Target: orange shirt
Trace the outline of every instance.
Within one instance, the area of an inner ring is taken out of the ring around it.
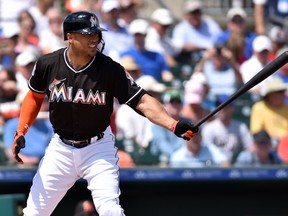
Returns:
[[[118,153],[117,151],[119,158],[119,159],[118,163],[121,169],[122,168],[131,168],[135,167],[135,164],[132,158],[129,154],[124,151],[120,150],[118,150]]]
[[[277,151],[280,158],[286,163],[288,163],[288,135],[285,136],[279,141]]]

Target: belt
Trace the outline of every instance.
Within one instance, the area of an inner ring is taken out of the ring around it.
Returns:
[[[60,138],[62,141],[64,143],[68,145],[72,146],[76,148],[83,148],[94,142],[95,142],[103,138],[104,134],[105,133],[101,132],[99,133],[95,136],[84,140],[78,140],[80,141],[66,139],[60,136]]]

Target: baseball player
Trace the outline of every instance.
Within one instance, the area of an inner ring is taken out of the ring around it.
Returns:
[[[18,155],[21,149],[25,147],[25,135],[36,118],[45,95],[49,100],[49,105],[50,120],[53,126],[54,134],[35,175],[26,206],[23,211],[25,216],[46,216],[50,215],[67,192],[78,179],[82,178],[88,181],[88,188],[91,192],[94,204],[100,216],[121,216],[125,215],[119,203],[119,168],[117,164],[118,158],[113,135],[110,128],[110,118],[113,108],[113,101],[116,97],[120,104],[126,104],[140,114],[146,117],[152,122],[172,131],[178,136],[190,140],[199,129],[190,123],[176,120],[169,116],[160,103],[134,82],[132,78],[127,74],[122,66],[103,54],[98,48],[99,43],[105,43],[102,39],[102,31],[107,31],[100,27],[98,19],[95,14],[85,11],[79,11],[70,14],[66,17],[63,24],[64,40],[68,41],[68,47],[40,57],[36,63],[28,84],[30,89],[23,101],[18,128],[15,134],[12,150],[14,159],[20,164],[24,163]]]

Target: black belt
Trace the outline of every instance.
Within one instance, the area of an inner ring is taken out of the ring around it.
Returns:
[[[96,135],[96,136],[83,140],[75,141],[77,140],[71,140],[64,138],[60,136],[60,138],[62,141],[64,143],[68,145],[72,146],[76,148],[83,148],[94,142],[99,140],[103,138],[104,134],[105,133],[101,132]]]

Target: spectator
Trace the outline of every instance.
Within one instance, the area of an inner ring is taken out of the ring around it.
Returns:
[[[64,37],[62,27],[63,19],[61,11],[58,8],[54,7],[47,10],[46,15],[48,19],[49,24],[49,28],[45,29],[39,36],[40,39],[39,46],[41,50],[42,54],[46,54],[67,46],[66,42],[62,40]]]
[[[135,80],[137,80],[142,74],[141,69],[136,63],[133,57],[129,56],[124,56],[121,60],[121,64],[132,78]]]
[[[264,128],[271,137],[273,141],[274,147],[276,147],[279,139],[286,135],[288,130],[288,106],[285,102],[285,92],[287,88],[284,82],[279,78],[275,77],[271,77],[265,81],[261,89],[261,93],[262,99],[254,104],[251,109],[250,128],[251,133],[256,133]]]
[[[288,32],[286,32],[281,28],[277,26],[275,26],[271,28],[269,32],[269,37],[271,41],[271,51],[269,56],[269,60],[272,61],[284,51],[287,50],[286,42],[288,34],[287,34]]]
[[[247,60],[246,56],[243,54],[245,50],[245,38],[241,32],[237,32],[235,31],[234,33],[233,31],[227,41],[226,47],[230,50],[233,56],[233,57],[239,66],[245,61]]]
[[[285,103],[288,104],[288,63],[285,64],[274,73],[273,76],[279,77],[286,85],[287,89],[285,93],[286,99],[285,98]],[[275,57],[277,57],[281,54],[283,53],[277,53],[279,54]],[[286,52],[288,49],[288,48],[285,50]]]
[[[122,141],[125,151],[129,153],[132,157],[136,165],[143,164],[150,164],[158,163],[158,156],[151,155],[150,147],[150,143],[153,137],[152,128],[152,123],[146,118],[134,112],[131,108],[126,105],[120,105],[116,113],[116,123],[117,131],[116,138]],[[136,80],[136,83],[160,101],[161,94],[168,88],[163,84],[158,82],[152,77],[147,75],[143,75]]]
[[[29,129],[25,137],[26,141],[30,145],[23,149],[19,155],[23,160],[26,165],[34,166],[38,165],[39,161],[43,156],[52,136],[53,131],[52,126],[48,118],[48,100],[44,100],[37,118],[34,123]],[[7,155],[13,162],[12,157],[11,148],[14,138],[14,134],[17,129],[19,118],[17,117],[11,119],[7,121],[4,127],[4,133],[3,139],[7,149]]]
[[[120,26],[118,22],[119,18],[120,5],[118,1],[116,0],[105,0],[102,5],[101,10],[103,23],[103,27],[108,30],[108,31],[103,34],[103,38],[105,42],[105,48],[103,52],[108,55],[116,61],[120,61],[120,53],[132,46],[133,42],[132,43],[132,38],[128,31],[125,27]]]
[[[189,53],[197,51],[201,51],[212,47],[218,36],[222,31],[222,30],[218,23],[212,19],[208,18],[202,16],[202,5],[201,1],[197,0],[193,1],[191,0],[187,0],[183,6],[184,20],[177,24],[174,28],[172,33],[172,37],[174,41],[177,46],[181,47],[181,51]]]
[[[15,48],[17,43],[18,35],[18,29],[14,29],[13,33],[11,30],[11,35],[6,35],[6,37],[0,37],[0,67],[4,67],[6,68],[13,69],[14,68],[15,60],[17,53],[15,52]]]
[[[18,116],[20,112],[20,104],[16,101],[17,93],[18,95],[18,90],[16,82],[15,72],[9,69],[2,68],[0,71],[0,163],[4,162],[6,157],[4,157],[5,153],[5,148],[3,142],[3,129],[6,122],[6,121],[10,119]]]
[[[32,72],[34,65],[37,60],[37,57],[32,51],[28,50],[24,52],[23,52],[17,56],[15,63],[16,73],[17,86],[19,91],[19,95],[21,98],[21,95],[25,95],[29,89],[28,86],[28,81],[32,74]]]
[[[288,2],[284,0],[253,0],[254,5],[255,23],[255,28],[256,32],[260,35],[264,35],[268,33],[272,27],[276,25],[282,27],[287,31],[288,25],[287,20],[284,18],[287,18],[288,14]]]
[[[183,117],[187,118],[194,122],[196,122],[203,118],[205,116],[210,112],[208,109],[203,107],[203,103],[206,95],[206,92],[207,88],[203,84],[196,81],[192,79],[185,83],[184,90],[184,103],[183,107],[182,112]]]
[[[230,95],[236,91],[243,83],[242,77],[240,73],[238,65],[233,57],[232,52],[225,47],[221,43],[220,46],[219,47],[217,43],[214,48],[206,50],[201,60],[195,69],[195,72],[202,72],[207,78],[207,82],[209,86],[209,97],[214,99],[218,95],[226,94]]]
[[[45,31],[45,29],[49,28],[49,24],[48,19],[46,15],[46,11],[47,12],[49,8],[53,7],[54,5],[55,0],[36,0],[36,4],[29,8],[29,12],[32,16],[36,23],[35,30],[36,35],[40,35],[41,33],[41,32]]]
[[[92,201],[88,200],[82,200],[78,202],[75,208],[74,215],[72,216],[98,216],[98,213],[97,213]]]
[[[247,15],[243,8],[235,7],[230,9],[229,10],[227,14],[227,25],[226,30],[222,33],[221,33],[217,39],[217,43],[226,44],[227,44],[230,38],[231,37],[238,34],[242,36],[244,41],[243,49],[241,54],[242,54],[241,58],[238,59],[238,63],[241,64],[245,60],[251,57],[252,55],[252,43],[256,36],[256,33],[249,30],[247,26]],[[235,43],[239,42],[235,40],[234,43]]]
[[[210,88],[207,81],[207,77],[201,72],[194,71],[190,78],[186,83],[185,81],[185,86],[189,83],[191,82],[192,83],[196,82],[197,84],[195,85],[201,84],[204,88],[204,92],[202,97],[203,99],[203,101],[201,105],[204,106],[202,107],[209,110],[213,110],[215,107],[215,103],[214,99],[210,98],[209,99],[209,94]]]
[[[183,139],[173,136],[173,132],[165,130],[157,125],[153,125],[152,128],[153,138],[151,142],[151,152],[156,155],[159,155],[160,163],[163,165],[167,165],[171,155],[178,149],[184,145]],[[169,90],[163,94],[162,101],[167,112],[176,119],[180,119],[183,120],[188,121],[190,120],[183,117],[182,118],[181,112],[183,105],[182,100],[183,102],[182,92],[179,90]]]
[[[3,103],[10,101],[12,101],[16,99],[16,94],[17,96],[18,91],[16,83],[16,79],[15,72],[12,70],[4,68],[0,68],[0,102]]]
[[[124,151],[125,150],[118,149],[117,153],[119,158],[118,163],[119,167],[122,168],[134,168],[135,166],[134,160],[133,159],[130,154]]]
[[[187,81],[196,82],[202,84],[204,87],[204,92],[203,97],[204,99],[208,96],[209,90],[210,92],[209,86],[207,82],[207,77],[201,72],[199,72],[195,71],[191,76],[189,80]]]
[[[19,15],[18,19],[19,27],[19,31],[17,35],[17,40],[14,52],[15,51],[17,55],[27,50],[33,50],[38,51],[39,35],[35,33],[36,23],[30,12],[26,10],[23,10]]]
[[[138,18],[138,9],[139,9],[143,8],[145,4],[144,1],[145,0],[118,0],[120,4],[119,24],[123,27],[128,28],[132,21]]]
[[[18,91],[15,73],[13,70],[2,68],[0,71],[0,117],[2,120],[2,124],[0,124],[0,127],[3,126],[4,122],[11,118],[16,117],[19,115],[20,107],[20,105],[16,100],[19,90]]]
[[[145,0],[118,0],[121,6],[125,5],[129,5],[132,4],[137,8],[139,9],[144,7],[145,5]]]
[[[226,166],[228,165],[228,161],[224,154],[223,154],[213,145],[206,143],[202,140],[201,132],[198,132],[192,139],[188,141],[184,141],[186,145],[175,151],[172,155],[170,161],[170,166],[175,168],[176,167],[182,168],[189,167],[194,167],[217,166]]]
[[[253,47],[253,53],[252,57],[245,61],[244,61],[240,67],[240,72],[242,76],[244,84],[245,83],[246,83],[261,70],[269,63],[269,53],[270,53],[272,49],[271,45],[271,41],[267,36],[261,35],[255,38],[252,45]],[[256,95],[259,95],[259,90],[260,92],[259,86],[261,85],[257,85],[250,90],[250,92]]]
[[[284,164],[288,164],[288,134],[286,134],[286,135],[282,137],[279,141],[277,148],[277,152],[279,156]]]
[[[143,19],[136,19],[130,24],[129,31],[131,35],[133,35],[134,42],[134,46],[125,50],[120,54],[121,58],[128,55],[133,57],[138,65],[142,67],[141,68],[143,75],[149,75],[153,77],[158,81],[162,81],[169,82],[173,80],[173,75],[169,69],[163,56],[159,53],[150,51],[145,48],[145,39],[148,31],[149,23]]]
[[[120,63],[123,66],[127,73],[127,76],[132,76],[130,77],[134,80],[136,80],[142,75],[140,67],[136,64],[133,58],[129,56],[126,56],[122,58]],[[119,105],[118,101],[116,99],[114,102],[114,109],[112,114],[110,118],[110,125],[113,132],[115,134],[117,133],[117,129],[115,120],[117,111],[118,111]],[[121,149],[122,151],[122,148]]]
[[[272,145],[271,138],[268,133],[264,130],[260,130],[260,131],[253,134],[253,148],[248,150],[247,149],[241,152],[237,158],[235,164],[237,166],[253,166],[270,165],[281,164],[282,162],[275,150],[273,149]]]
[[[170,67],[175,67],[177,64],[175,57],[180,51],[180,49],[175,46],[170,36],[168,31],[171,27],[174,21],[174,19],[171,13],[168,9],[163,8],[159,8],[155,10],[154,10],[150,18],[151,20],[151,25],[149,29],[148,30],[145,42],[145,46],[148,50],[158,52],[162,54],[165,58],[166,62],[169,66]]]
[[[69,13],[79,11],[81,10],[88,11],[95,13],[99,19],[100,22],[101,18],[101,11],[100,13],[103,0],[65,0],[65,4],[64,6],[65,10]]]
[[[234,160],[241,150],[248,149],[251,147],[253,141],[249,129],[246,124],[233,118],[235,110],[235,104],[232,102],[218,112],[215,119],[203,125],[202,131],[202,135],[205,142],[209,143],[213,143],[227,158],[231,164],[235,161]],[[218,106],[227,100],[230,97],[227,95],[219,95],[216,100],[216,106]]]
[[[120,61],[121,64],[124,68],[126,72],[127,76],[129,76],[134,80],[136,80],[142,75],[140,67],[136,64],[133,58],[129,56],[124,56]],[[117,111],[118,111],[119,105],[118,101],[116,99],[114,102],[114,109],[112,114],[110,118],[110,125],[113,132],[115,134],[117,133],[117,129],[115,120]]]
[[[35,0],[8,0],[10,1],[4,0],[0,0],[0,6],[1,4],[0,11],[0,21],[1,19],[0,26],[1,31],[2,29],[0,36],[6,37],[10,36],[15,33],[14,32],[15,29],[18,29],[18,23],[17,19],[20,12],[34,6],[35,2]]]

